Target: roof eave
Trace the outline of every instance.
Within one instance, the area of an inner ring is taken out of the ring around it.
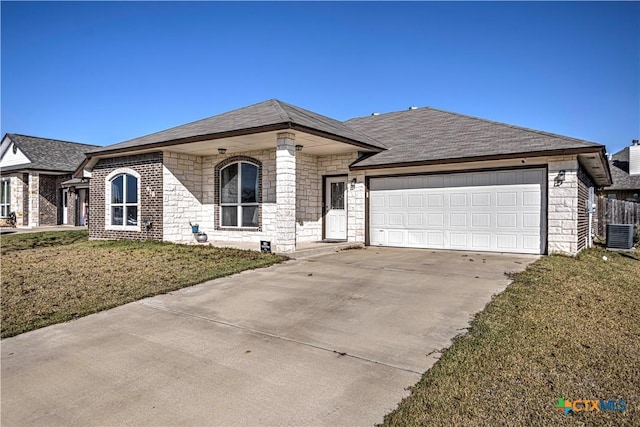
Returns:
[[[199,135],[188,137],[135,146],[111,149],[105,149],[86,153],[88,158],[101,157],[109,157],[118,154],[122,154],[134,151],[149,150],[197,142],[213,140],[268,132],[280,130],[295,130],[323,137],[373,151],[383,151],[384,149],[366,143],[301,125],[291,122],[280,123],[216,133]]]
[[[504,160],[528,157],[537,157],[548,156],[567,155],[589,153],[598,152],[605,149],[598,146],[599,147],[584,147],[567,149],[545,150],[530,152],[513,153],[492,155],[476,156],[471,156],[455,158],[434,159],[417,161],[398,162],[374,165],[358,165],[359,160],[350,166],[351,170],[382,169],[415,166],[427,166],[441,164],[461,163],[494,160]],[[609,179],[611,175],[609,169],[607,168]]]

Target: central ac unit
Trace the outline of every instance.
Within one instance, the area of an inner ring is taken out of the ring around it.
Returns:
[[[634,224],[609,224],[607,227],[606,243],[607,249],[622,250],[629,250],[633,248]]]

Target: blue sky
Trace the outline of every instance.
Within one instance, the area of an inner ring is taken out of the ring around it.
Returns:
[[[342,120],[372,113],[403,110],[412,105],[438,108],[599,142],[614,153],[640,136],[640,2],[509,3],[505,2],[314,3],[126,2],[1,2],[1,132],[12,132],[103,145],[108,145],[269,99],[275,98]]]

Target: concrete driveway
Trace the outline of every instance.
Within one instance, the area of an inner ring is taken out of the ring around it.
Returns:
[[[250,271],[131,304],[60,325],[51,326],[2,341],[1,418],[2,426],[27,425],[68,426],[115,425],[369,425],[379,422],[408,394],[407,390],[438,358],[432,351],[448,346],[452,338],[463,331],[472,317],[509,284],[504,272],[520,271],[538,257],[532,256],[369,247],[289,262],[261,270]]]

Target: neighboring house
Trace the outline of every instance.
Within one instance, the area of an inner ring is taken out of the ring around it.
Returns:
[[[246,242],[271,241],[277,252],[294,252],[297,243],[324,240],[346,240],[370,245],[544,254],[554,252],[573,254],[589,245],[587,200],[593,188],[612,184],[604,145],[429,108],[412,108],[405,111],[361,117],[342,122],[274,99],[229,112],[92,151],[75,176],[91,173],[90,196],[91,207],[90,237],[94,239],[152,239],[176,242],[194,242],[189,223],[198,223],[213,241]]]
[[[640,202],[640,144],[637,140],[633,140],[632,145],[612,155],[609,161],[613,181],[612,185],[604,187],[599,193],[603,196],[613,199],[625,200],[629,201]]]
[[[98,148],[97,146],[15,134],[6,134],[0,144],[0,218],[4,223],[11,213],[15,213],[17,227],[31,227],[64,224],[85,225],[88,208],[88,181],[75,188],[63,188],[63,183],[72,178],[72,174],[84,160],[86,152]]]

